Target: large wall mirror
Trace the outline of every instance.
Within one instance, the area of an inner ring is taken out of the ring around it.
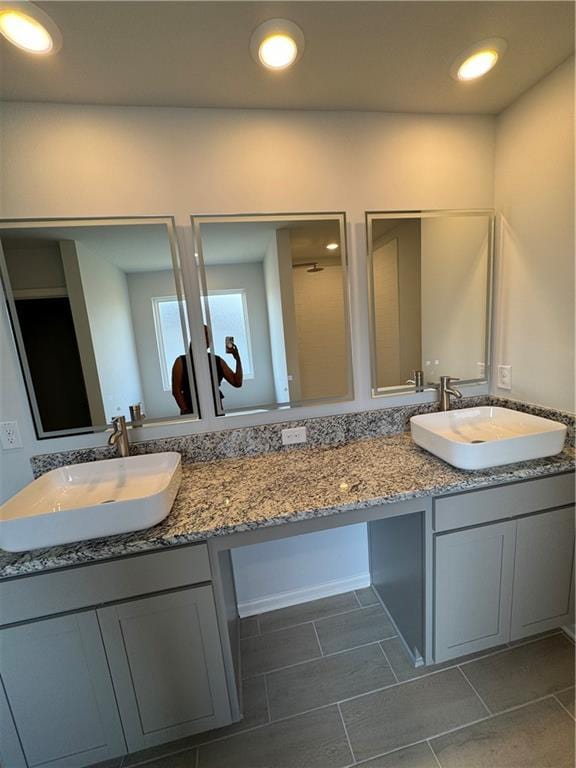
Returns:
[[[491,280],[493,243],[493,211],[489,210],[367,213],[367,229],[372,349],[372,394],[378,396],[407,390],[414,370],[423,369],[425,385],[436,383],[441,375],[451,375],[467,382],[487,381],[489,358]]]
[[[114,416],[124,415],[129,423],[139,404],[141,416],[132,421],[138,426],[182,417],[195,418],[197,411],[186,317],[173,219],[169,218],[9,221],[0,222],[0,259],[5,293],[38,437],[47,437],[103,430]],[[177,360],[184,368],[189,387],[189,407],[180,406],[172,393],[172,371]]]
[[[219,415],[251,410],[351,399],[352,391],[344,214],[305,214],[297,215],[193,216],[195,240],[200,268],[207,349],[212,371],[215,407]]]

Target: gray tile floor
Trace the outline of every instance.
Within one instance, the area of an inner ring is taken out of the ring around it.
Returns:
[[[364,589],[242,620],[244,719],[241,723],[125,758],[124,767],[146,763],[149,768],[347,768],[354,765],[365,768],[574,768],[574,646],[564,634],[556,633],[432,667],[413,669],[387,616],[371,589]]]

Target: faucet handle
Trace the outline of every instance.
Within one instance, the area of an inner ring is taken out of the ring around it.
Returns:
[[[424,372],[417,369],[413,371],[413,378],[406,380],[405,384],[410,384],[419,387],[424,387]]]
[[[440,382],[446,384],[448,384],[453,381],[458,381],[462,380],[458,377],[451,376],[447,375],[440,377]]]
[[[130,418],[131,422],[135,423],[140,422],[146,417],[143,411],[143,405],[141,402],[129,406]]]

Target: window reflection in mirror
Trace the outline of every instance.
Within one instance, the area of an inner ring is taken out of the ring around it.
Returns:
[[[352,395],[348,319],[345,237],[345,222],[343,214],[304,215],[204,216],[193,217],[196,245],[202,267],[201,274],[205,321],[208,328],[208,351],[213,375],[216,409],[219,414],[300,404],[349,399]]]
[[[446,211],[411,213],[367,213],[371,299],[373,395],[385,394],[405,386],[415,370],[423,370],[425,383],[436,383],[441,375],[451,375],[470,382],[486,380],[489,336],[489,309],[493,227],[493,211]]]
[[[125,219],[18,222],[0,223],[3,280],[24,377],[39,437],[102,430],[115,416],[123,415],[131,422],[131,407],[139,406],[143,415],[135,424],[178,418],[181,412],[172,394],[172,367],[175,359],[187,351],[189,341],[182,295],[173,223],[171,219]]]

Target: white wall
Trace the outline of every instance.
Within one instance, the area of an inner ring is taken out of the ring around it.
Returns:
[[[464,379],[483,378],[485,369],[486,309],[486,292],[488,257],[489,218],[484,216],[474,217],[450,217],[426,218],[421,221],[421,273],[422,357],[426,381],[437,381],[440,376],[448,375]]]
[[[348,391],[349,370],[342,266],[325,264],[322,271],[309,273],[306,268],[296,268],[292,270],[294,301],[298,347],[299,369],[301,398],[306,399],[320,399],[324,397],[345,397]]]
[[[233,550],[232,555],[237,584],[237,596],[240,614],[246,616],[325,596],[368,586],[370,582],[367,557],[368,542],[366,525],[361,524],[339,528],[326,532],[318,532],[240,548]]]
[[[193,252],[189,228],[189,213],[240,212],[343,211],[347,213],[355,388],[354,402],[249,417],[253,423],[395,405],[404,399],[371,400],[370,392],[370,363],[366,279],[364,211],[373,210],[492,207],[493,199],[494,118],[482,116],[429,116],[368,113],[257,111],[127,108],[26,104],[4,104],[0,187],[1,216],[12,217],[133,215],[174,213],[181,241],[191,261]],[[0,419],[19,421],[25,448],[4,455],[6,484],[2,495],[8,496],[31,479],[29,455],[103,443],[103,435],[38,442],[34,437],[15,352],[7,338],[8,330],[3,312],[0,330],[3,366]],[[366,537],[361,528],[342,543],[337,531],[323,534],[322,541],[332,563],[351,563],[351,553]],[[142,430],[144,437],[226,428],[246,421],[213,417],[172,427]],[[290,539],[290,579],[297,585],[297,574],[309,556]],[[332,575],[319,562],[308,583],[330,582]],[[201,330],[192,324],[193,344],[200,360],[203,343]],[[367,555],[364,547],[354,570],[367,572]],[[261,580],[252,592],[255,600],[267,589]],[[209,369],[200,362],[199,379],[206,381]],[[204,414],[210,411],[210,396],[203,392]],[[239,591],[243,593],[245,563],[239,574]],[[263,560],[266,550],[255,551],[254,560]],[[427,393],[411,399],[433,399]]]
[[[104,407],[90,325],[90,321],[86,304],[75,240],[61,240],[59,244],[62,262],[78,346],[92,423],[94,425],[103,425],[107,422]]]
[[[413,376],[414,370],[422,368],[421,329],[421,286],[420,265],[421,259],[420,220],[415,219],[389,220],[392,226],[379,238],[375,226],[372,233],[375,238],[373,258],[374,315],[377,368],[376,382],[378,387],[386,387],[402,385]],[[379,220],[383,226],[387,220]]]
[[[156,334],[152,298],[177,295],[173,269],[150,272],[127,273],[126,277],[129,296],[135,344],[142,388],[145,415],[149,418],[175,417],[181,412],[171,392],[164,390]]]
[[[392,238],[374,248],[372,258],[372,273],[374,297],[374,330],[376,353],[376,380],[378,387],[396,386],[401,383],[400,372],[400,328],[398,272],[398,237]]]
[[[498,117],[497,124],[495,191],[496,207],[499,212],[499,258],[497,266],[498,299],[495,318],[495,363],[512,365],[512,391],[500,390],[494,385],[494,391],[514,398],[574,412],[574,58],[565,63],[526,93]]]
[[[290,398],[287,365],[282,298],[282,287],[280,277],[280,270],[279,257],[276,231],[271,238],[267,248],[263,263],[266,296],[267,300],[268,323],[270,336],[271,357],[274,382],[275,399],[277,403],[288,402]]]
[[[274,403],[275,397],[267,306],[263,264],[259,262],[242,264],[216,265],[206,267],[206,283],[209,292],[213,290],[244,289],[245,293],[251,344],[253,375],[249,378],[244,377],[242,388],[234,388],[223,379],[220,387],[223,397],[223,407],[225,411],[259,405]],[[234,359],[228,354],[222,358],[234,371],[235,367]]]
[[[33,290],[36,297],[54,295],[49,292],[53,290],[60,291],[62,296],[67,294],[66,279],[58,243],[53,241],[24,241],[5,239],[2,245],[11,285],[13,291],[21,291],[26,292]],[[40,293],[41,289],[47,289],[45,294]]]
[[[299,402],[302,396],[301,389],[301,379],[294,288],[292,260],[291,230],[287,228],[277,230],[276,234],[281,298],[287,373],[288,377],[289,399],[293,402]]]
[[[138,366],[127,283],[125,274],[99,254],[93,254],[84,243],[77,241],[76,247],[86,308],[89,317],[91,334],[106,419],[108,424],[114,416],[123,415],[130,420],[129,406],[142,401],[143,395]]]

